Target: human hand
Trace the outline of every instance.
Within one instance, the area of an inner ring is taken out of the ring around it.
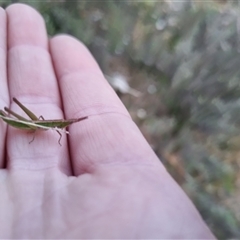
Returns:
[[[0,109],[9,104],[12,97],[16,97],[33,112],[48,119],[75,118],[88,115],[88,119],[70,126],[68,140],[64,134],[61,141],[62,147],[58,143],[58,134],[51,131],[38,131],[33,142],[29,144],[33,134],[7,126],[0,120],[0,167],[0,238],[62,238],[71,238],[86,239],[93,238],[110,239],[114,238],[123,239],[154,239],[207,239],[214,238],[202,220],[192,203],[170,176],[143,137],[126,110],[104,77],[88,50],[74,38],[62,35],[48,40],[43,19],[34,9],[22,4],[16,4],[7,8],[6,12],[0,8]],[[12,110],[19,112],[18,106],[11,104]]]

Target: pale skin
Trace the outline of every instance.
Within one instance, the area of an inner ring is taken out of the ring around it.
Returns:
[[[61,142],[62,146],[58,144],[58,134],[51,131],[37,132],[34,141],[29,145],[33,133],[8,127],[4,122],[0,120],[0,238],[8,239],[12,238],[91,239],[124,239],[213,239],[214,237],[187,196],[167,172],[138,129],[119,99],[108,84],[95,61],[85,46],[70,36],[62,35],[48,39],[43,18],[33,9],[23,4],[13,4],[5,10],[0,9],[0,110],[7,106],[18,113],[22,113],[11,100],[14,96],[35,113],[49,119],[72,118],[90,116],[87,120],[69,126],[70,136],[63,135]]]

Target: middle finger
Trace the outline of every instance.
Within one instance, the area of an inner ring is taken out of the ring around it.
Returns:
[[[63,114],[61,108],[61,101],[57,83],[48,48],[48,40],[44,22],[41,16],[35,10],[28,6],[21,4],[14,4],[7,8],[8,22],[8,61],[10,97],[15,97],[19,100],[38,116],[42,115],[47,119],[63,119]],[[32,170],[38,170],[53,167],[59,168],[66,173],[70,174],[70,165],[66,139],[64,135],[61,141],[62,147],[58,144],[58,133],[50,131],[37,131],[33,142],[29,144],[33,136],[27,132],[10,127],[9,130],[7,147],[8,155],[8,167],[21,168]],[[19,107],[14,104],[12,109],[24,116],[22,111],[19,111]]]

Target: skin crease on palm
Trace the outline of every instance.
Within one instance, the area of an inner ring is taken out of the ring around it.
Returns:
[[[43,19],[37,11],[27,5],[15,4],[9,6],[6,10],[0,9],[0,110],[6,105],[18,113],[24,115],[17,105],[11,101],[12,97],[16,98],[37,115],[42,115],[47,119],[75,118],[89,115],[88,119],[69,126],[70,136],[63,136],[59,147],[57,133],[53,131],[40,131],[36,133],[35,140],[30,144],[32,133],[10,127],[0,120],[0,235],[1,239],[21,238],[32,239],[36,238],[107,239],[214,239],[214,237],[187,196],[167,172],[138,129],[125,108],[105,79],[94,59],[84,45],[71,36],[61,35],[48,39]]]

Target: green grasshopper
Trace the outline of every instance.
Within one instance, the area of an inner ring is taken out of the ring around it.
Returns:
[[[62,129],[74,123],[78,122],[87,118],[88,117],[82,117],[82,118],[63,120],[65,119],[51,120],[45,120],[42,116],[38,117],[15,98],[13,98],[13,101],[28,115],[31,120],[25,118],[19,115],[8,108],[6,107],[3,109],[6,111],[0,110],[0,118],[8,124],[13,127],[26,130],[30,130],[35,132],[37,130],[55,130],[60,136],[59,140],[58,141],[59,145],[61,145],[60,140],[61,142],[62,134],[59,132],[65,132],[63,133],[69,134],[69,132]],[[8,117],[7,113],[15,117],[16,118]],[[35,134],[33,138],[29,143],[33,142],[35,136]]]

